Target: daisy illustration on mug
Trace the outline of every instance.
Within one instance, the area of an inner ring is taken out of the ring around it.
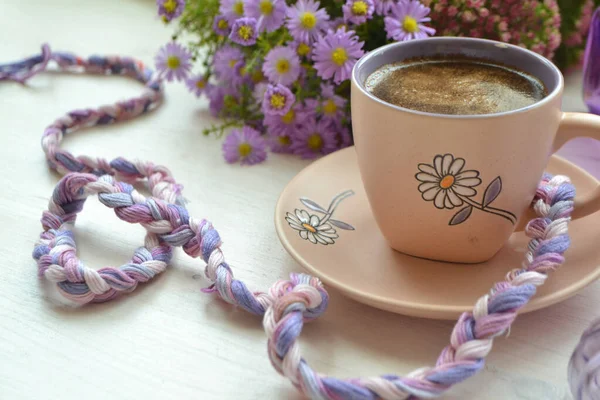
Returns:
[[[351,190],[347,190],[334,197],[326,209],[315,202],[307,198],[300,198],[300,201],[309,209],[323,215],[312,214],[302,209],[295,209],[294,213],[287,212],[285,218],[291,228],[298,231],[300,237],[314,244],[330,245],[335,243],[335,239],[339,237],[335,228],[346,230],[356,230],[353,226],[345,222],[333,219],[332,217],[336,209],[341,202],[355,193]]]
[[[502,188],[502,181],[499,175],[486,187],[481,203],[472,198],[478,194],[476,189],[482,182],[479,171],[465,169],[466,161],[462,158],[456,158],[451,154],[435,155],[432,164],[419,163],[415,178],[420,182],[418,189],[424,201],[432,201],[437,209],[452,209],[463,206],[449,221],[449,225],[457,225],[466,221],[470,216],[474,208],[489,213],[497,215],[506,219],[514,225],[517,219],[515,215],[508,211],[489,206],[500,195]]]

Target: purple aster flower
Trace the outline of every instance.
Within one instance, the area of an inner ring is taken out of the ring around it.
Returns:
[[[279,46],[270,50],[268,54],[266,55],[262,70],[271,83],[277,83],[288,86],[298,79],[300,72],[300,60],[293,48],[287,47]]]
[[[287,20],[286,25],[294,39],[307,43],[311,43],[317,38],[319,34],[327,28],[329,16],[324,9],[319,9],[320,2],[311,0],[299,0],[293,5],[288,7],[286,12]]]
[[[345,148],[351,146],[353,143],[349,128],[345,126],[336,126],[336,130],[338,131],[338,138],[339,148]]]
[[[225,160],[229,163],[234,163],[239,161],[241,165],[253,165],[262,162],[267,158],[266,143],[264,139],[258,131],[248,126],[244,126],[241,130],[237,129],[233,130],[225,139],[223,143],[223,152]]]
[[[303,130],[297,131],[295,135],[291,137],[292,140],[291,151],[295,154],[307,159],[330,153],[337,150],[338,146],[336,137],[337,133],[332,124],[323,120],[317,121],[315,117],[307,119],[304,123],[305,127]]]
[[[299,57],[305,57],[309,59],[311,58],[312,54],[312,49],[311,45],[305,42],[295,40],[295,41],[291,42],[288,47],[290,47],[294,49],[296,53]]]
[[[344,18],[343,17],[339,17],[329,22],[329,29],[334,31],[335,32],[340,29],[347,30],[348,30],[348,27],[346,22]]]
[[[221,15],[223,15],[231,27],[237,19],[244,17],[245,13],[244,4],[244,0],[220,0],[220,6],[219,11]]]
[[[244,61],[244,54],[239,48],[226,45],[217,50],[215,53],[213,61],[214,65],[214,71],[217,78],[225,80],[229,80],[234,79],[237,75],[236,67],[238,63]]]
[[[168,22],[177,17],[181,15],[184,9],[185,5],[185,0],[157,0],[156,3],[158,7],[158,12],[159,16],[162,16],[164,21]]]
[[[257,37],[257,33],[256,19],[244,17],[236,20],[233,24],[229,38],[232,41],[238,44],[244,46],[255,45]]]
[[[347,103],[346,99],[335,94],[334,88],[331,84],[321,83],[321,99],[306,99],[307,106],[313,109],[318,110],[323,119],[333,122],[340,122],[345,114],[345,108]]]
[[[234,66],[235,74],[230,80],[232,86],[238,88],[243,85],[251,83],[251,80],[246,69],[246,65],[244,61],[240,61]]]
[[[316,42],[313,49],[313,56],[314,66],[318,75],[324,79],[333,79],[336,84],[341,82],[350,78],[352,68],[356,62],[364,53],[362,49],[364,42],[359,42],[358,38],[353,30],[347,31],[340,30],[336,32],[330,31]]]
[[[391,13],[392,8],[395,3],[396,3],[395,0],[373,0],[375,9],[375,13],[382,16],[385,16]]]
[[[280,84],[269,85],[265,93],[262,104],[263,113],[266,115],[285,115],[291,108],[295,101],[295,96],[288,88]]]
[[[156,68],[161,74],[165,74],[166,80],[170,82],[174,79],[178,80],[182,80],[186,78],[191,68],[191,54],[183,47],[177,43],[171,42],[160,49],[155,59]]]
[[[268,135],[268,140],[269,146],[271,151],[275,153],[292,153],[291,145],[292,143],[291,136],[286,134],[284,135],[277,135],[273,133],[269,132]]]
[[[277,136],[286,136],[291,137],[295,135],[298,130],[304,129],[304,120],[308,117],[315,114],[310,112],[308,107],[300,103],[296,103],[285,115],[265,115],[264,120],[268,133]]]
[[[285,13],[286,7],[285,0],[248,0],[245,6],[247,16],[255,18],[258,22],[258,28],[259,32],[272,32],[279,28],[283,24],[285,17]]]
[[[190,78],[186,80],[186,85],[190,91],[198,97],[208,88],[208,79],[206,75],[199,74]]]
[[[213,117],[219,117],[224,105],[224,101],[225,91],[224,87],[220,86],[210,85],[210,83],[206,91],[206,94],[209,100],[209,108],[210,112]]]
[[[230,32],[230,28],[229,24],[227,20],[224,16],[220,15],[219,15],[214,18],[213,25],[213,31],[219,35],[224,36],[228,36]]]
[[[239,102],[239,97],[240,95],[236,88],[231,86],[213,85],[209,85],[206,91],[207,96],[209,99],[209,107],[211,115],[215,117],[220,117],[228,115],[229,108],[235,105]]]
[[[369,19],[371,19],[374,11],[374,5],[373,0],[349,0],[342,6],[345,21],[347,21],[358,25],[364,23]]]
[[[417,0],[400,0],[391,7],[391,15],[384,18],[386,32],[388,38],[398,41],[405,41],[415,39],[421,39],[429,36],[435,34],[435,29],[423,25],[423,23],[431,21],[431,18],[425,17],[430,13],[430,8],[424,6]]]

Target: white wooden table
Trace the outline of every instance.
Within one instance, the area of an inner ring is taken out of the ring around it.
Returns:
[[[169,272],[116,301],[79,308],[64,307],[53,289],[39,280],[31,251],[41,228],[39,220],[59,176],[47,169],[39,141],[44,127],[57,117],[75,108],[105,104],[140,93],[140,86],[132,80],[44,73],[32,79],[27,87],[12,83],[0,83],[0,156],[2,163],[0,206],[0,256],[3,261],[0,282],[0,399],[293,399],[300,398],[288,381],[273,371],[266,354],[266,340],[259,319],[199,291],[209,284],[202,274],[204,265],[177,250]],[[168,166],[185,189],[191,215],[210,218],[224,238],[224,250],[237,276],[252,288],[265,289],[276,280],[300,269],[278,242],[273,225],[274,205],[285,184],[308,163],[289,156],[270,156],[268,162],[251,168],[226,165],[221,156],[221,141],[202,136],[201,129],[211,122],[205,100],[195,100],[182,85],[169,85],[166,104],[153,113],[129,123],[79,132],[65,140],[65,147],[76,154],[146,159]],[[168,40],[170,31],[158,21],[153,0],[103,1],[58,0],[0,1],[0,63],[36,53],[45,40],[56,50],[70,50],[82,54],[129,54],[150,63],[158,47]],[[431,365],[449,338],[452,323],[411,318],[376,310],[348,299],[332,289],[330,308],[322,318],[306,326],[301,341],[306,360],[319,371],[343,378],[390,373],[403,374],[423,365]],[[483,372],[449,392],[446,399],[568,399],[567,361],[583,329],[599,314],[600,286],[595,283],[570,300],[546,309],[519,317],[508,338],[498,338]],[[77,223],[76,234],[82,259],[90,266],[121,265],[143,240],[143,229],[120,221],[95,199],[90,199]],[[568,146],[562,153],[599,173],[598,144],[590,141]],[[565,109],[584,110],[579,94],[580,78],[570,76]]]

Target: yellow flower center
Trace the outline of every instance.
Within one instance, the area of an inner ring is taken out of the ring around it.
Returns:
[[[317,133],[314,133],[309,137],[307,142],[308,146],[311,150],[317,151],[321,149],[323,145],[323,141],[321,136]]]
[[[229,66],[230,68],[234,68],[238,61],[234,59],[233,59],[229,61]]]
[[[295,111],[292,109],[290,109],[290,111],[281,117],[281,121],[285,123],[285,124],[289,124],[293,122],[295,118]],[[288,139],[289,141],[289,138]]]
[[[262,0],[259,6],[261,13],[265,15],[271,15],[271,14],[273,10],[273,4],[268,0]]]
[[[315,26],[317,21],[316,17],[313,13],[309,12],[304,12],[300,17],[300,22],[303,28],[310,30],[311,29]]]
[[[246,143],[241,143],[238,147],[238,152],[241,157],[245,157],[252,153],[252,147],[250,144]]]
[[[175,11],[177,7],[177,2],[174,0],[168,0],[163,3],[163,7],[166,12],[170,14],[173,14]]]
[[[224,30],[228,28],[228,24],[226,20],[222,19],[220,20],[219,20],[217,24],[218,28]]]
[[[358,1],[354,2],[351,9],[353,14],[362,16],[367,14],[368,8],[367,3],[363,2],[365,1]]]
[[[291,141],[290,137],[286,135],[285,135],[277,137],[280,144],[286,146],[290,145]]]
[[[247,73],[246,66],[242,66],[239,71],[240,75],[243,77],[245,77]]]
[[[343,23],[339,25],[338,25],[336,29],[336,31],[340,29],[344,29],[342,30],[347,31],[347,25]]]
[[[196,82],[196,87],[200,89],[201,89],[205,88],[206,84],[206,82],[202,79],[201,79]]]
[[[419,31],[418,23],[416,19],[412,17],[408,16],[407,15],[404,19],[404,20],[402,25],[404,30],[405,31],[409,33],[414,33]]]
[[[329,99],[324,103],[323,108],[323,110],[325,114],[335,114],[337,110],[337,106],[333,100]]]
[[[276,93],[271,96],[270,102],[271,106],[277,109],[283,108],[285,106],[286,100],[285,96],[282,95],[278,93]]]
[[[332,60],[336,65],[341,66],[348,60],[348,56],[346,51],[344,48],[338,47],[332,53]]]
[[[258,83],[262,81],[264,78],[262,71],[258,70],[254,71],[251,78],[254,83]]]
[[[239,1],[233,4],[233,11],[237,14],[241,16],[244,14],[244,6],[243,1]]]
[[[167,59],[166,63],[168,68],[171,69],[178,69],[181,63],[179,57],[175,56],[169,56]]]
[[[300,43],[297,48],[297,54],[301,56],[306,56],[310,51],[310,46],[304,43]]]
[[[277,61],[275,66],[278,73],[280,74],[284,74],[288,72],[290,68],[290,64],[288,60],[286,59],[281,59]]]
[[[238,30],[238,34],[241,38],[245,40],[249,40],[253,35],[253,30],[250,26],[244,25],[242,25]]]
[[[316,233],[317,231],[313,226],[307,223],[303,223],[302,226],[303,227],[307,230],[313,233]]]
[[[165,24],[170,22],[168,18],[166,16],[162,16],[161,19]]]
[[[447,189],[451,187],[454,183],[455,181],[455,177],[452,175],[445,175],[440,182],[440,187],[443,189]]]

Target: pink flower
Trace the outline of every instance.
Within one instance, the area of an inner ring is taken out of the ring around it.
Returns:
[[[465,22],[473,22],[476,18],[475,14],[471,11],[469,10],[462,12],[462,20]]]

